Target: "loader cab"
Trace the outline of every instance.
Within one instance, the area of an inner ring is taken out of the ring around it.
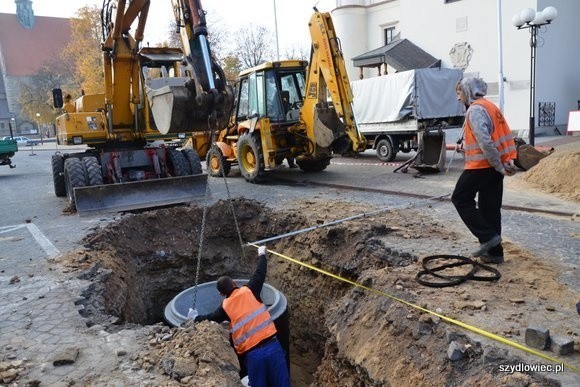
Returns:
[[[285,61],[281,62],[269,62],[241,73],[236,86],[237,107],[236,114],[236,122],[258,117],[268,117],[273,124],[295,123],[299,118],[300,109],[304,96],[306,69],[306,62],[298,61]]]

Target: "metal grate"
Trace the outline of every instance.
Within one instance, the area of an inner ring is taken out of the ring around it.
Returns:
[[[555,108],[556,102],[540,102],[538,106],[538,110],[539,114],[538,119],[538,126],[555,126]]]

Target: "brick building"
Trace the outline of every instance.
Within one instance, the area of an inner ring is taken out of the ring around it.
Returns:
[[[29,117],[21,117],[18,99],[21,82],[26,82],[45,65],[55,60],[70,38],[70,18],[64,18],[35,16],[32,7],[32,0],[14,0],[16,10],[14,14],[0,13],[0,137],[9,134],[9,124],[12,119],[14,134],[27,134],[36,129],[36,123],[29,121]]]

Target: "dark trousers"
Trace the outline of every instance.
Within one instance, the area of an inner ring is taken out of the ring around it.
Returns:
[[[286,362],[285,352],[277,339],[273,339],[264,344],[249,351],[246,356],[247,367],[250,385],[253,387],[290,387],[290,381],[288,369]]]
[[[462,220],[474,236],[478,238],[479,242],[483,243],[488,241],[496,235],[501,235],[501,211],[503,191],[503,176],[493,168],[464,170],[457,182],[451,200]],[[476,194],[478,194],[477,207],[475,200]]]

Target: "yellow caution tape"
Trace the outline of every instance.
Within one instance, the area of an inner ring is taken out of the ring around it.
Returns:
[[[312,265],[268,249],[267,251],[272,254],[294,263],[347,283],[370,292],[386,297],[413,308],[438,317],[443,320],[461,327],[475,333],[496,341],[545,359],[555,363],[561,364],[575,372],[580,372],[579,368],[568,364],[556,358],[544,354],[533,349],[520,344],[484,330],[421,307],[399,298],[388,294],[376,289],[370,288],[361,284],[342,277]],[[249,242],[250,246],[258,247],[258,245]]]

